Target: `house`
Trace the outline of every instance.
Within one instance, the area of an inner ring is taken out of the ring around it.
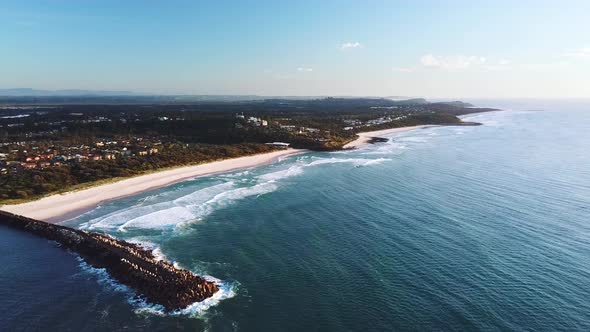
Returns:
[[[262,120],[259,118],[253,117],[249,117],[247,121],[251,124],[258,127],[259,126],[261,126]]]
[[[298,134],[302,134],[306,132],[312,133],[316,133],[320,131],[320,130],[316,128],[300,127]]]
[[[26,157],[25,161],[27,162],[31,162],[40,160],[40,157],[38,156],[30,156]]]
[[[264,144],[269,145],[278,148],[283,149],[287,149],[290,145],[289,143],[279,142],[274,142],[270,143],[266,143]]]

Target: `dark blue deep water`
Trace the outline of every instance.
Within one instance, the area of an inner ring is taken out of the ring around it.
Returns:
[[[351,152],[304,154],[265,167],[198,179],[106,204],[66,223],[142,243],[181,266],[216,279],[223,289],[215,298],[173,314],[165,314],[157,307],[136,299],[128,289],[111,281],[105,273],[88,267],[74,255],[45,240],[0,227],[0,331],[32,330],[111,331],[123,330],[258,331],[524,330],[553,331],[590,331],[590,101],[488,101],[483,106],[497,106],[512,110],[472,116],[470,120],[485,123],[478,127],[442,127],[416,130],[395,136],[392,141]]]

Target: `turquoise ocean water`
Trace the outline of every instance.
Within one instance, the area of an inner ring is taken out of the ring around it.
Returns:
[[[128,289],[111,281],[104,272],[89,267],[69,253],[48,241],[0,227],[0,330],[60,330],[83,331],[103,330],[316,331],[468,330],[590,330],[590,101],[520,101],[477,101],[482,106],[495,106],[511,110],[469,116],[469,120],[485,123],[478,127],[440,127],[416,130],[393,136],[391,141],[353,151],[296,155],[266,166],[192,180],[105,204],[66,223],[74,227],[103,232],[151,247],[159,255],[218,282],[223,290],[217,296],[180,312],[165,315],[159,307],[136,299]]]

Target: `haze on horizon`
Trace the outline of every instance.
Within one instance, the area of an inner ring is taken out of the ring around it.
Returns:
[[[464,97],[470,98],[523,97],[561,98],[590,96],[590,2],[586,1],[438,1],[288,1],[178,1],[158,2],[136,1],[9,1],[0,1],[0,38],[2,45],[0,56],[0,89],[27,87],[50,90],[69,89],[133,91],[156,94],[314,96],[320,95]]]

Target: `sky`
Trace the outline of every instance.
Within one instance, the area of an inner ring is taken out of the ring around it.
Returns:
[[[590,1],[499,0],[491,1],[303,0],[134,1],[86,0],[10,1],[0,0],[0,88],[122,90],[161,94],[203,94],[289,96],[402,96],[444,98],[501,98],[514,97],[557,98],[590,97]]]

